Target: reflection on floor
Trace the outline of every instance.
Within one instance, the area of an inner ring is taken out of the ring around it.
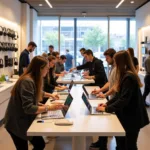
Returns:
[[[71,150],[71,137],[55,137],[57,138],[52,138],[46,146],[45,150]],[[138,141],[138,146],[139,150],[148,150],[150,146],[150,125],[148,125],[148,126],[142,129],[139,136]],[[3,150],[15,150],[14,144],[13,143],[9,135],[5,129],[3,128],[5,127],[0,127],[0,149]],[[115,139],[111,137],[110,136],[108,146],[108,150],[115,150]],[[89,149],[89,145],[90,145],[92,141],[96,141],[97,139],[97,137],[87,137],[87,150]],[[149,116],[150,118],[150,108],[146,109],[148,110]],[[29,150],[32,150],[32,147],[29,143]]]

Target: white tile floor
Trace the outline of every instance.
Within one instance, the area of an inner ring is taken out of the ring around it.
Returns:
[[[71,137],[58,137],[56,138],[50,140],[50,141],[46,146],[45,150],[71,150]],[[138,146],[139,150],[149,150],[150,148],[150,125],[147,126],[141,130],[138,140]],[[15,150],[15,148],[13,143],[9,135],[6,130],[5,130],[3,126],[1,127],[0,128],[0,150]],[[113,138],[109,138],[108,149],[109,150],[115,150],[115,139]],[[88,137],[87,140],[87,150],[89,149],[89,145],[90,145],[92,141],[96,141],[97,139],[97,137]],[[148,110],[149,116],[150,118],[150,108],[146,109]],[[32,146],[30,144],[29,146],[29,150],[32,150]]]

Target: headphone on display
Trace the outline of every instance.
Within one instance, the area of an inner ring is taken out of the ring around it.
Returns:
[[[0,68],[3,68],[4,64],[3,66],[3,59],[0,59]]]
[[[18,58],[16,56],[14,59],[14,65],[17,66],[18,64]]]
[[[17,30],[16,32],[15,30],[14,37],[13,39],[16,40],[19,38]]]
[[[3,34],[3,28],[4,27],[0,26],[0,36],[4,35]]]
[[[6,27],[3,27],[3,35],[6,36],[7,35],[7,31]]]
[[[0,42],[0,51],[2,51],[2,42]]]
[[[19,51],[18,50],[18,44],[15,44],[14,49],[15,52]]]

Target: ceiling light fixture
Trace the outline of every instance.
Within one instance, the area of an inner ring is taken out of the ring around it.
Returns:
[[[39,6],[43,6],[43,4],[39,4]]]
[[[132,4],[135,2],[133,1],[129,2]]]
[[[54,8],[53,7],[49,1],[47,0],[45,0],[47,4],[48,4],[50,8]]]
[[[115,7],[117,8],[126,0],[121,0],[117,6]]]

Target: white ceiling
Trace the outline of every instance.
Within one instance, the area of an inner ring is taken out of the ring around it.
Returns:
[[[26,2],[27,2],[38,11],[38,15],[43,16],[43,15],[46,16],[50,15],[53,16],[72,16],[77,17],[82,16],[81,14],[82,12],[86,12],[88,14],[85,16],[134,16],[135,14],[135,9],[148,0],[133,0],[136,2],[133,4],[130,3],[131,0],[125,0],[125,2],[117,9],[115,8],[116,6],[120,1],[121,0],[49,0],[53,7],[54,8],[50,8],[45,1],[46,0],[26,0]],[[40,8],[39,4],[43,4],[42,8],[41,6]]]

